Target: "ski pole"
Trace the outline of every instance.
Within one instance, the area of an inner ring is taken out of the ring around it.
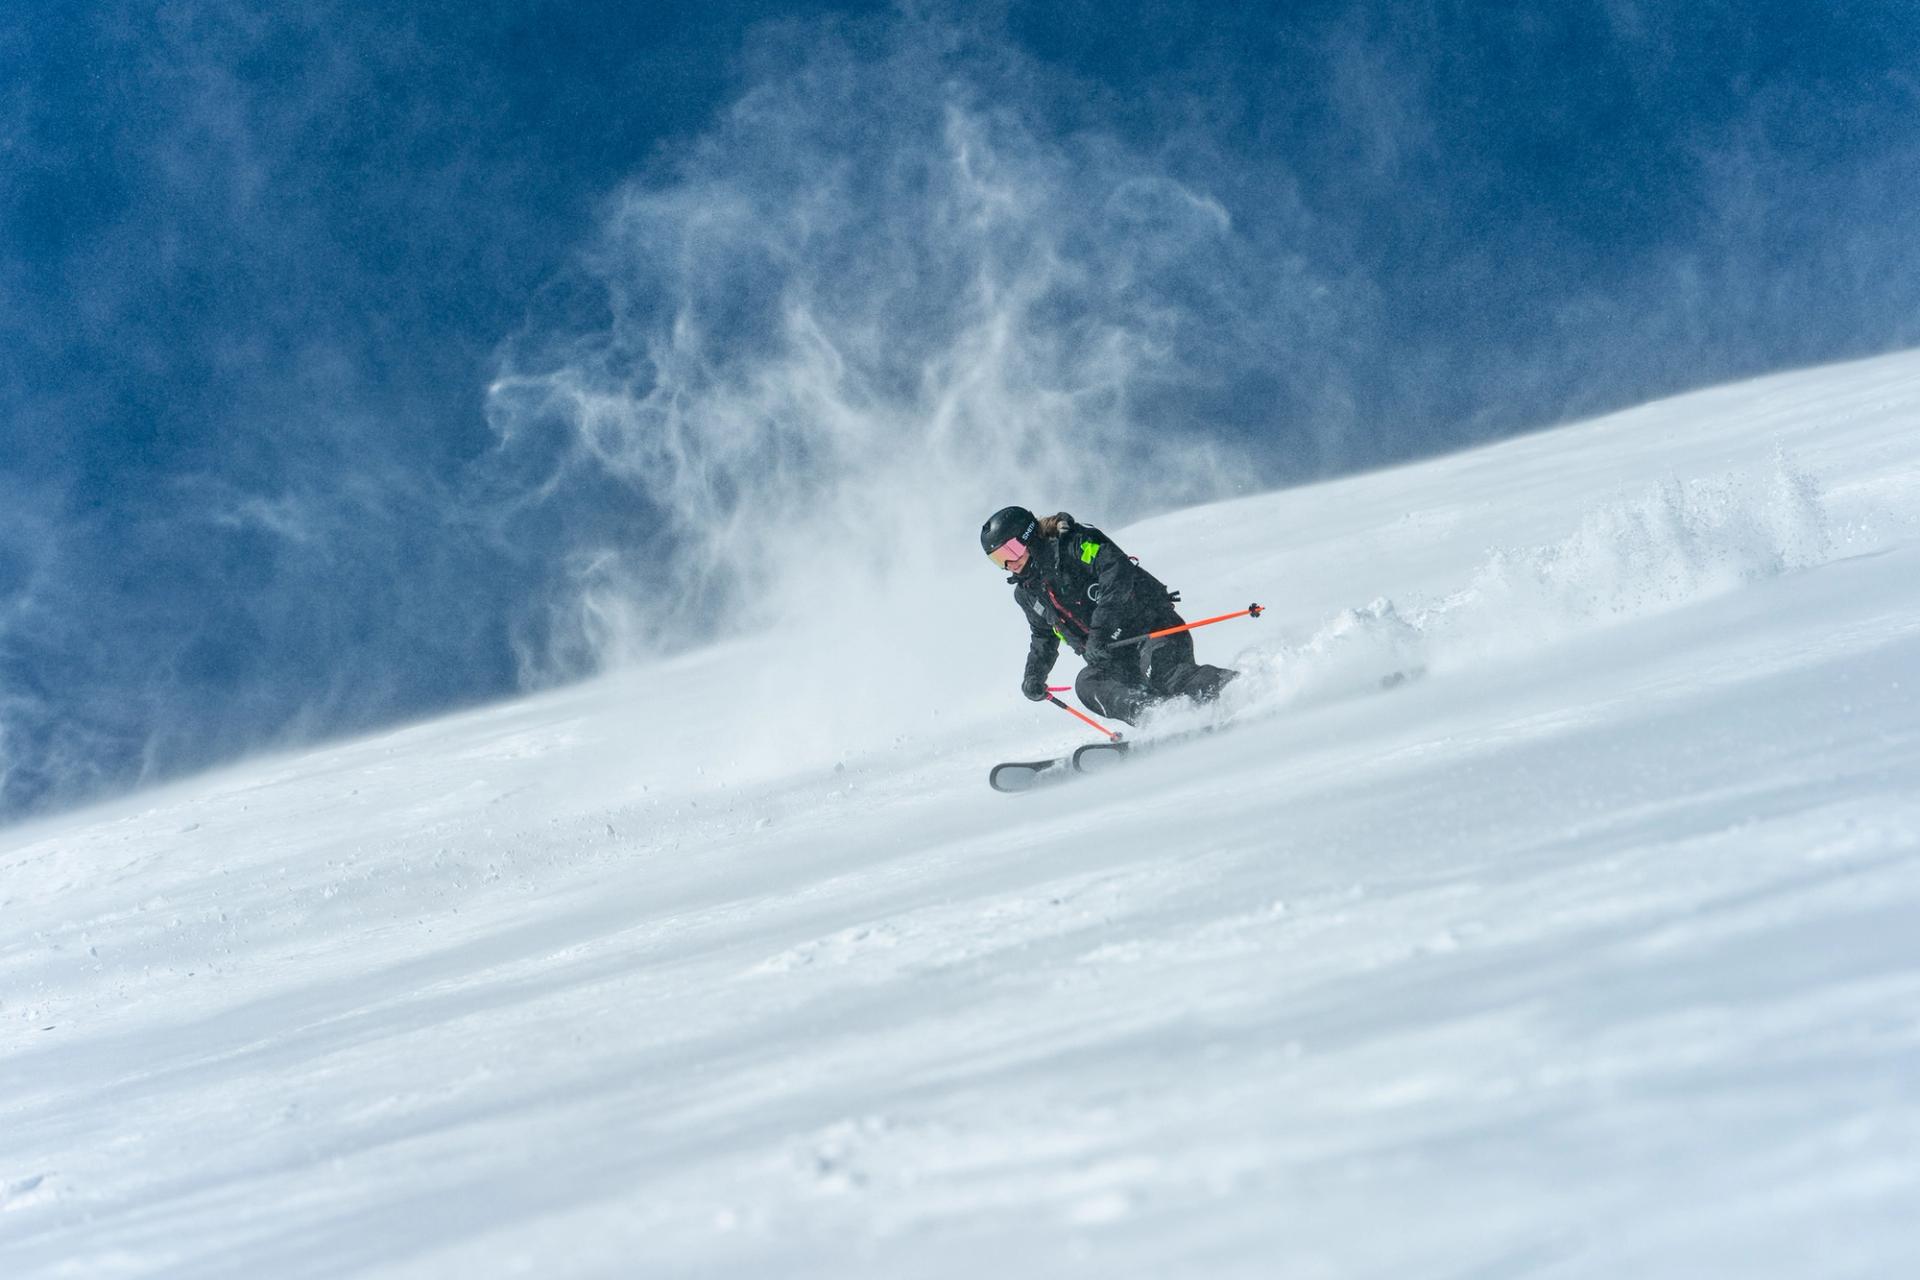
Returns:
[[[1073,715],[1086,724],[1104,735],[1110,740],[1117,741],[1121,738],[1121,734],[1107,728],[1069,704],[1050,691],[1046,700]]]
[[[1115,641],[1107,647],[1113,649],[1143,643],[1151,639],[1159,638],[1242,617],[1258,618],[1264,611],[1264,606],[1252,604],[1246,609]]]

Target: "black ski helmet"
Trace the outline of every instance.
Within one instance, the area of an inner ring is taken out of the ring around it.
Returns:
[[[981,530],[981,543],[983,551],[989,554],[1009,540],[1017,538],[1024,543],[1030,544],[1037,527],[1036,517],[1024,507],[1010,506],[998,511],[986,521]]]

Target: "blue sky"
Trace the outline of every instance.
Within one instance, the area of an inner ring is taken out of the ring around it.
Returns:
[[[581,674],[634,647],[672,646],[727,626],[756,591],[751,540],[794,533],[812,494],[844,495],[862,457],[942,433],[936,401],[1009,452],[1076,423],[1105,489],[1061,471],[1065,493],[1127,493],[1126,468],[1166,447],[1228,450],[1233,467],[1144,503],[1308,478],[1452,448],[1732,376],[1920,342],[1920,217],[1910,191],[1920,164],[1920,19],[1906,3],[1461,3],[832,5],[33,3],[0,15],[0,810],[13,817],[276,745],[377,725]],[[982,399],[972,350],[987,332],[1014,334]]]

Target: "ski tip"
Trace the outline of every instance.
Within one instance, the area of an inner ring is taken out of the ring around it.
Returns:
[[[1131,745],[1125,741],[1111,741],[1084,745],[1076,750],[1073,757],[1073,767],[1076,772],[1085,773],[1096,772],[1125,759]]]
[[[1056,759],[1002,763],[993,767],[989,775],[989,784],[992,789],[1004,793],[1015,794],[1027,791],[1039,786],[1061,771],[1065,761]]]

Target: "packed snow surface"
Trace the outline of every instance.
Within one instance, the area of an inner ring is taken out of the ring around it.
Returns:
[[[1016,694],[1025,633],[999,577],[969,555],[942,589],[954,615],[859,639],[742,642],[561,692],[222,773],[0,835],[0,1275],[226,1277],[533,1275],[1526,1277],[1920,1275],[1920,355],[1906,354],[1708,391],[1415,466],[1175,513],[1113,533],[1203,615],[1264,602],[1268,615],[1199,632],[1200,656],[1247,672],[1215,710],[1171,715],[1139,736],[1219,723],[1227,728],[1066,786],[1010,798],[986,789],[988,766],[1089,740],[1072,719]]]

